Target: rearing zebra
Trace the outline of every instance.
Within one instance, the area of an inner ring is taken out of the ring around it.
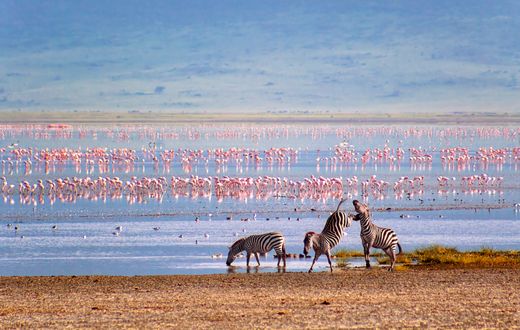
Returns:
[[[358,214],[353,217],[353,220],[360,221],[361,228],[361,232],[360,234],[364,250],[365,259],[367,268],[370,268],[369,256],[371,247],[380,248],[388,255],[391,261],[390,272],[394,269],[396,258],[395,250],[396,246],[399,248],[399,254],[403,253],[396,234],[392,229],[379,227],[372,222],[370,211],[368,207],[357,200],[353,200],[353,204],[355,209]]]
[[[240,239],[233,243],[229,250],[229,251],[226,263],[228,267],[236,259],[239,253],[245,250],[247,259],[247,266],[248,268],[251,254],[254,254],[258,265],[260,265],[258,253],[266,253],[271,250],[274,249],[278,257],[278,267],[280,266],[280,262],[283,258],[283,267],[286,267],[286,261],[285,238],[280,232],[271,232],[257,235],[253,235]]]
[[[312,246],[315,252],[314,258],[308,273],[312,272],[315,263],[321,254],[325,254],[327,257],[331,272],[333,271],[330,255],[330,251],[338,244],[343,236],[343,230],[351,225],[351,217],[346,215],[344,211],[339,211],[340,205],[347,199],[341,199],[335,212],[330,215],[326,222],[324,229],[320,234],[313,232],[306,233],[304,240],[304,249],[303,253],[307,256]]]

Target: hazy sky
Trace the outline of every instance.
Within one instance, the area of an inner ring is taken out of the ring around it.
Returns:
[[[282,110],[377,111],[520,111],[520,1],[419,1],[221,1],[103,1],[42,1],[0,0],[0,110],[148,110],[201,112],[206,111],[278,111]]]

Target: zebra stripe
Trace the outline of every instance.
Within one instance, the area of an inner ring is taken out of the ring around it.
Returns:
[[[343,236],[344,232],[344,228],[351,226],[351,220],[343,211],[339,211],[339,208],[346,199],[342,199],[338,205],[337,210],[329,216],[323,229],[321,234],[325,239],[328,243],[331,249],[335,247],[339,243]]]
[[[397,246],[399,249],[399,254],[402,253],[402,249],[396,234],[392,229],[379,227],[372,222],[371,214],[369,208],[365,205],[354,199],[353,204],[355,209],[358,213],[353,219],[360,222],[361,228],[360,234],[363,245],[366,264],[366,268],[370,268],[369,256],[371,247],[382,249],[389,257],[391,261],[391,266],[389,269],[391,272],[394,268],[396,257],[395,251]]]
[[[308,272],[312,272],[315,263],[321,254],[325,254],[327,257],[331,271],[333,271],[330,256],[330,252],[340,241],[344,233],[344,228],[351,226],[351,217],[346,215],[344,212],[339,210],[340,206],[347,199],[342,199],[339,203],[335,212],[330,215],[327,220],[324,228],[320,234],[313,232],[306,233],[304,240],[304,249],[303,253],[307,256],[311,248],[312,247],[315,252],[315,256]]]
[[[283,258],[284,266],[285,268],[286,264],[285,237],[279,232],[271,232],[257,235],[253,235],[237,240],[230,248],[226,263],[229,267],[241,251],[246,251],[247,263],[248,268],[251,254],[254,254],[259,266],[260,264],[258,254],[261,253],[266,253],[271,250],[274,249],[278,257],[278,266],[280,266],[280,262]]]

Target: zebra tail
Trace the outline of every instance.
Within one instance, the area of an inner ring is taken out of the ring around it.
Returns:
[[[340,207],[342,203],[346,201],[346,198],[342,198],[339,203],[337,207],[336,212],[338,212]]]
[[[398,242],[397,245],[399,249],[398,255],[402,254],[403,252],[403,251],[401,246]]]

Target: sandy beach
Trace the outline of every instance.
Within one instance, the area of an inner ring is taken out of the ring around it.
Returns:
[[[515,268],[503,269],[440,269],[420,267],[391,273],[379,268],[370,270],[360,269],[338,270],[333,273],[230,274],[226,275],[115,277],[99,276],[53,277],[0,277],[0,327],[5,328],[186,328],[378,328],[399,327],[473,328],[520,328],[520,270]]]

